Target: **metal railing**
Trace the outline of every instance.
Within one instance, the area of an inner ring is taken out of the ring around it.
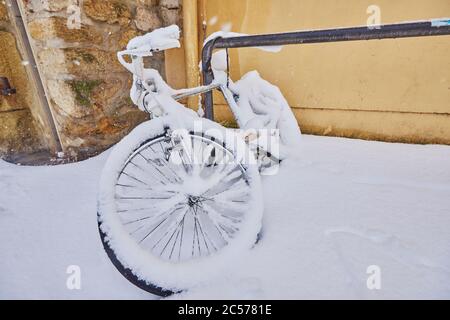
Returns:
[[[388,39],[435,36],[450,35],[450,18],[416,22],[410,22],[376,26],[352,27],[346,28],[304,31],[272,34],[252,35],[246,36],[225,38],[219,37],[211,40],[205,44],[202,53],[202,65],[203,81],[204,85],[210,85],[214,80],[214,76],[211,64],[212,55],[215,49],[275,46],[338,42],[381,39]],[[205,117],[212,120],[214,119],[213,100],[213,92],[207,92],[204,98]]]

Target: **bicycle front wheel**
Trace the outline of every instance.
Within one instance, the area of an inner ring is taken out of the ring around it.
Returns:
[[[181,135],[163,119],[156,119],[142,125],[136,129],[114,149],[106,165],[101,181],[98,212],[100,230],[105,249],[113,262],[122,274],[133,283],[146,291],[163,296],[197,285],[219,274],[233,259],[237,259],[254,245],[261,227],[262,212],[261,189],[259,173],[256,164],[247,163],[249,154],[243,141],[226,138],[225,130],[206,120],[201,120],[203,129],[199,132],[190,127]],[[247,157],[239,156],[245,150]]]

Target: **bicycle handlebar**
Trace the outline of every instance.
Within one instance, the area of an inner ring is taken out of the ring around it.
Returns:
[[[179,48],[180,46],[179,37],[180,39],[180,30],[178,26],[174,25],[164,28],[158,29],[145,35],[136,37],[130,40],[127,46],[127,50],[149,50],[153,52],[162,51],[174,48]]]
[[[173,25],[165,28],[158,29],[145,35],[136,37],[130,40],[126,50],[118,52],[117,56],[120,63],[129,71],[134,74],[140,73],[142,67],[143,68],[142,58],[152,56],[154,52],[162,51],[174,48],[178,48],[181,46],[179,41],[180,35],[180,31],[179,26]],[[130,56],[132,59],[132,63],[125,62],[124,56]]]

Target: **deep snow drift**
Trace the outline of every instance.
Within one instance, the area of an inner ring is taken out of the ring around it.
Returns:
[[[292,158],[284,163],[278,175],[263,178],[265,206],[264,231],[263,238],[244,260],[236,261],[220,279],[214,279],[206,286],[196,288],[172,298],[238,298],[273,299],[326,298],[450,298],[450,147],[391,144],[332,138],[304,136],[298,158]],[[127,298],[150,299],[154,297],[132,286],[117,272],[104,253],[98,234],[96,220],[96,195],[98,182],[107,154],[81,163],[56,167],[19,167],[0,161],[0,298],[87,298]],[[371,291],[367,289],[367,267],[375,264],[381,268],[381,290]],[[67,268],[70,264],[81,267],[81,290],[67,290]]]

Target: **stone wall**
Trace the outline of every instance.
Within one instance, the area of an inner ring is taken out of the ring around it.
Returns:
[[[119,140],[138,124],[147,119],[146,115],[133,106],[129,97],[129,89],[131,85],[131,76],[117,61],[116,52],[124,48],[131,38],[163,26],[180,23],[180,0],[23,0],[26,11],[28,29],[31,35],[37,61],[41,68],[43,79],[61,140],[67,156],[80,159],[101,152]],[[157,54],[146,62],[164,75],[164,54]]]
[[[0,21],[8,21],[8,16],[7,12],[6,5],[4,2],[0,2]]]
[[[10,21],[5,3],[0,0],[0,77],[6,77],[13,88],[17,89],[17,94],[9,96],[4,96],[0,95],[0,157],[8,158],[9,155],[15,155],[26,153],[38,152],[46,148],[45,144],[42,138],[42,134],[33,118],[30,108],[31,104],[35,101],[32,92],[29,79],[27,75],[22,57],[16,41],[16,36]]]

